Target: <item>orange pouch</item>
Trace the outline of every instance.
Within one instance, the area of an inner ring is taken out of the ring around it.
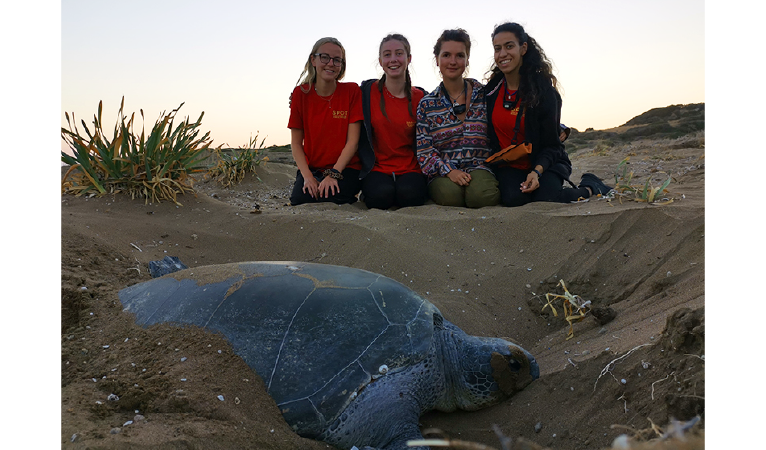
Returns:
[[[532,154],[532,145],[525,142],[517,145],[511,145],[492,155],[486,159],[486,163],[495,164],[510,163],[515,161],[526,155]]]

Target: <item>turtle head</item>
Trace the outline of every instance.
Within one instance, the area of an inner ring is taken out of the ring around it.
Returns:
[[[524,388],[539,377],[539,367],[534,357],[520,346],[503,339],[470,336],[455,326],[445,321],[445,328],[449,329],[451,353],[456,361],[452,375],[446,378],[452,382],[453,400],[456,407],[466,410],[476,410],[499,402],[511,396]]]

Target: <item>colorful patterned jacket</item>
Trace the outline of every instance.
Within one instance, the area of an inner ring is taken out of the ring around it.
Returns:
[[[431,180],[438,176],[445,176],[452,170],[462,170],[468,172],[478,169],[492,171],[483,163],[490,153],[487,131],[487,112],[483,85],[474,79],[466,79],[472,86],[471,100],[464,121],[460,121],[452,109],[452,103],[448,98],[442,84],[422,99],[417,108],[416,143],[418,161],[424,174]]]

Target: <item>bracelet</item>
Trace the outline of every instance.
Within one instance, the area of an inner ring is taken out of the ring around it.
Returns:
[[[538,174],[538,178],[539,178],[543,175],[538,171],[539,170],[533,169],[533,173],[534,172]]]
[[[337,180],[341,180],[343,179],[343,175],[337,169],[331,168],[330,169],[326,169],[323,173],[324,176],[327,177],[333,178]]]

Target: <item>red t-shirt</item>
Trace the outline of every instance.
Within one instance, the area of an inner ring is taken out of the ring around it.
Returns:
[[[504,87],[497,97],[494,106],[492,118],[492,124],[499,141],[501,149],[505,149],[509,146],[523,143],[525,138],[525,114],[520,119],[519,129],[518,133],[514,133],[519,107],[518,103],[512,110],[506,109],[503,105],[506,93]],[[533,168],[528,154],[521,158],[509,164],[510,167],[526,170]],[[515,92],[518,96],[518,91],[510,91],[511,95]]]
[[[311,85],[309,93],[304,93],[301,88],[306,89],[307,85],[296,87],[293,91],[291,101],[291,112],[287,128],[302,129],[304,133],[303,149],[309,168],[313,170],[331,168],[337,161],[346,144],[349,124],[363,120],[363,114],[361,100],[361,91],[358,85],[352,82],[346,83],[338,82],[334,93],[327,97],[320,97]],[[361,170],[361,165],[356,153],[346,167]]]
[[[371,113],[371,122],[373,130],[373,146],[375,150],[376,162],[373,171],[391,174],[401,174],[413,172],[422,172],[416,157],[415,127],[417,119],[409,114],[407,97],[397,98],[390,94],[384,86],[382,94],[385,102],[386,115],[385,117],[380,109],[380,103],[381,93],[378,88],[377,80],[371,87],[370,103]],[[412,88],[412,111],[414,116],[417,109],[418,104],[425,94],[418,89]]]

